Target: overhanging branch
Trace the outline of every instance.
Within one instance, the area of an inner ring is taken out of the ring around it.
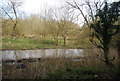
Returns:
[[[74,4],[76,5],[74,5],[68,2],[66,3],[74,8],[78,9],[82,15],[87,24],[88,27],[90,27],[89,23],[83,12],[76,2],[74,0]]]
[[[13,19],[4,8],[1,8],[12,21],[13,21]]]

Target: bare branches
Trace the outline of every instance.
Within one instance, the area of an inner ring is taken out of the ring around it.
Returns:
[[[96,57],[99,58],[101,61],[106,62],[105,60],[99,57],[99,55]],[[115,57],[114,57],[110,60],[108,61],[114,61],[115,59]]]
[[[13,31],[12,36],[14,34],[15,37],[15,30],[18,23],[18,17],[17,12],[18,14],[17,10],[19,6],[20,7],[22,3],[22,2],[17,1],[19,2],[16,1],[16,2],[9,0],[4,2],[7,3],[2,5],[5,5],[1,8],[4,13],[12,20],[14,24],[13,27]]]
[[[98,55],[97,59],[98,57],[101,61],[105,62],[105,60],[101,59]]]
[[[95,34],[96,38],[100,41],[101,44],[103,44],[103,42],[97,34]]]
[[[87,19],[82,10],[74,0],[74,4],[76,5],[74,5],[68,2],[66,3],[68,4],[74,8],[79,10],[87,24],[88,28],[89,27],[89,23]]]
[[[92,44],[98,48],[105,49],[100,45],[99,45],[94,41],[90,39],[89,39]]]
[[[1,8],[9,18],[13,21],[13,19],[9,14],[4,8]]]
[[[90,13],[90,15],[92,19],[93,22],[95,22],[94,17],[93,11],[91,6],[90,3],[91,2],[86,2],[90,10],[91,15]]]
[[[17,16],[15,4],[14,2],[11,2],[12,8],[15,15],[17,21]]]

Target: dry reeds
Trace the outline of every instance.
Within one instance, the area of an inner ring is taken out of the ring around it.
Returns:
[[[7,65],[3,65],[3,79],[39,79],[43,77],[48,73],[51,72],[53,72],[59,69],[74,68],[78,68],[84,66],[97,67],[102,68],[107,66],[103,63],[103,62],[99,60],[99,58],[97,58],[98,53],[101,59],[102,58],[103,60],[103,58],[101,50],[97,49],[85,49],[84,51],[84,55],[85,59],[79,61],[75,61],[70,58],[58,57],[54,58],[56,57],[45,57],[40,59],[36,62],[21,62],[27,67],[23,68],[16,68],[20,63],[19,64]],[[111,49],[110,52],[110,57],[111,59],[114,55],[116,58],[114,61],[113,61],[115,65],[117,63],[117,53],[116,49]],[[80,56],[79,58],[81,58]]]

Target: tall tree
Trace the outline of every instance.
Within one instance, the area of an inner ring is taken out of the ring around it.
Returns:
[[[112,62],[111,61],[112,61],[116,58],[115,57],[111,60],[110,61],[109,55],[109,50],[110,46],[109,46],[112,36],[116,34],[120,30],[120,26],[115,24],[116,21],[118,21],[118,19],[120,16],[120,1],[118,2],[114,2],[110,4],[107,4],[109,3],[105,0],[99,7],[98,9],[98,2],[94,3],[95,7],[96,7],[95,14],[94,16],[93,11],[92,7],[93,8],[95,8],[91,6],[89,2],[86,2],[88,7],[90,11],[90,13],[89,17],[91,17],[91,18],[90,22],[85,16],[85,15],[81,9],[75,1],[74,4],[76,5],[74,5],[70,3],[68,3],[68,4],[77,9],[80,11],[88,26],[88,27],[92,28],[95,32],[92,35],[92,39],[90,41],[95,45],[103,50],[104,59],[99,58],[101,59],[99,60],[101,60],[106,64],[111,67],[113,67],[114,66]],[[99,44],[93,40],[93,37],[97,38],[99,40]]]
[[[120,26],[115,24],[116,20],[117,22],[120,15],[120,1],[118,2],[114,2],[111,4],[109,6],[107,2],[103,3],[106,5],[102,8],[104,9],[99,10],[97,14],[96,13],[96,17],[98,17],[98,20],[94,23],[92,23],[90,27],[94,29],[95,31],[94,36],[95,34],[95,37],[99,40],[101,45],[98,46],[103,49],[104,53],[104,56],[105,60],[103,60],[108,66],[112,67],[113,65],[111,61],[113,61],[109,59],[109,53],[110,43],[112,36],[116,34],[116,32],[117,34],[120,28]]]

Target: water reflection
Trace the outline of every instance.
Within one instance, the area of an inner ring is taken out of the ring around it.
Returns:
[[[29,58],[34,58],[49,57],[72,57],[79,56],[83,56],[83,49],[41,49],[39,50],[8,50],[2,51],[2,59],[5,60],[15,60]]]

